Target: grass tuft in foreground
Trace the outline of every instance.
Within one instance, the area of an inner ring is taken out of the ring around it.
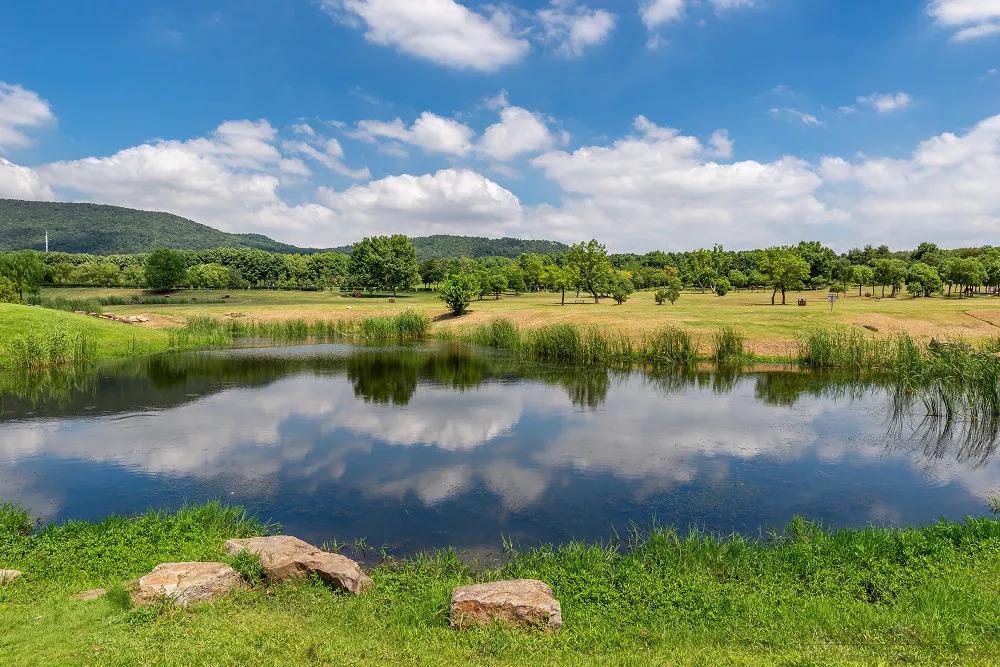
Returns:
[[[128,664],[141,654],[148,664],[371,663],[388,664],[738,664],[811,663],[988,664],[1000,653],[1000,592],[994,583],[1000,563],[1000,522],[986,517],[911,529],[870,528],[832,532],[802,518],[755,540],[657,528],[602,545],[579,543],[510,551],[506,565],[478,571],[449,550],[385,563],[371,570],[375,589],[359,597],[339,595],[311,581],[266,588],[259,579],[259,564],[222,555],[222,540],[268,530],[239,510],[211,504],[169,514],[152,512],[133,518],[115,517],[96,523],[74,521],[27,534],[24,511],[8,505],[0,507],[0,566],[17,568],[26,574],[12,585],[0,587],[0,664]],[[474,581],[515,577],[540,578],[550,583],[562,604],[565,627],[556,633],[486,629],[459,633],[448,628],[447,609],[451,588]],[[258,584],[219,603],[182,612],[163,607],[143,610],[129,607],[124,584],[166,560],[228,560]],[[114,592],[96,602],[71,601],[71,593],[100,585]]]

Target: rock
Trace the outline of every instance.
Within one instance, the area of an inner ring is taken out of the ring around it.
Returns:
[[[242,576],[226,564],[215,562],[182,562],[159,564],[148,574],[138,580],[132,595],[134,602],[141,604],[151,604],[163,597],[169,598],[174,604],[185,607],[194,602],[212,601],[236,589],[245,588],[246,584]]]
[[[92,601],[98,599],[106,594],[106,590],[102,588],[97,588],[80,592],[72,596],[72,599],[80,601]]]
[[[556,600],[550,587],[541,580],[519,579],[472,585],[456,588],[451,595],[450,618],[452,626],[459,628],[487,625],[498,620],[510,626],[521,626],[542,627],[554,630],[559,628],[562,624],[560,603]]]
[[[0,585],[7,584],[12,582],[23,574],[20,571],[12,569],[0,569]]]
[[[305,577],[315,573],[325,582],[336,588],[355,594],[361,593],[372,586],[372,581],[355,561],[341,555],[323,551],[312,545],[292,536],[274,536],[243,539],[230,539],[225,542],[225,548],[230,555],[236,555],[243,551],[259,555],[267,578],[272,581],[281,581],[294,577]]]

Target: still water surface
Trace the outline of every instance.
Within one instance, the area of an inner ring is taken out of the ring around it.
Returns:
[[[101,368],[98,374],[48,397],[5,394],[0,405],[0,498],[21,503],[46,520],[99,517],[219,498],[281,523],[284,530],[315,542],[364,538],[399,555],[448,545],[474,551],[494,551],[505,535],[523,546],[574,539],[598,540],[652,523],[756,535],[799,514],[838,526],[917,524],[985,512],[984,499],[1000,487],[1000,469],[990,454],[931,449],[905,428],[890,433],[886,392],[873,386],[847,387],[831,379],[796,371],[646,373],[581,369],[521,362],[459,346],[371,349],[335,344],[163,356]]]

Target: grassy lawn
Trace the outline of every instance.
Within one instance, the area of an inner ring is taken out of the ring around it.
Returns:
[[[447,308],[429,292],[401,296],[392,304],[388,298],[354,298],[330,292],[232,291],[182,291],[174,294],[178,304],[114,306],[105,309],[121,314],[143,314],[152,318],[151,327],[177,326],[193,315],[209,315],[222,318],[235,311],[252,319],[273,320],[300,318],[308,320],[358,318],[375,314],[393,314],[411,307],[438,319],[431,331],[451,330],[458,332],[502,315],[528,327],[564,321],[620,330],[638,337],[667,324],[685,327],[706,339],[721,326],[734,326],[745,332],[752,350],[765,356],[786,356],[800,333],[808,328],[842,324],[850,326],[870,325],[885,333],[905,332],[923,341],[932,337],[975,339],[1000,335],[1000,300],[994,297],[914,299],[906,296],[878,301],[851,293],[837,301],[832,314],[823,292],[788,293],[788,306],[770,306],[770,292],[734,292],[722,298],[709,293],[685,292],[675,305],[656,306],[651,292],[636,292],[626,304],[618,305],[608,298],[595,305],[581,295],[579,304],[571,293],[562,307],[556,294],[526,294],[473,302],[469,313],[459,318],[447,318]],[[131,296],[139,291],[116,289],[53,288],[44,290],[44,295],[81,298],[112,295]],[[794,305],[800,296],[808,301],[805,307]],[[190,303],[191,298],[219,303]]]
[[[55,330],[64,330],[69,333],[83,333],[94,345],[94,358],[105,359],[129,356],[137,350],[141,352],[153,352],[165,350],[170,338],[165,331],[152,328],[144,328],[66,312],[37,307],[0,303],[0,355],[4,354],[1,344],[15,337]]]
[[[25,576],[0,588],[0,665],[340,665],[363,664],[421,665],[874,664],[994,664],[1000,652],[1000,585],[1000,523],[989,518],[904,530],[870,529],[829,534],[806,522],[792,522],[783,534],[762,542],[677,535],[657,530],[625,550],[577,544],[519,552],[502,568],[475,571],[448,553],[376,566],[371,572],[375,587],[359,597],[339,595],[311,582],[269,587],[262,583],[219,602],[182,611],[164,607],[136,608],[125,605],[121,586],[165,560],[222,560],[223,539],[259,532],[260,526],[232,510],[206,505],[170,515],[150,514],[132,519],[113,518],[100,523],[69,523],[26,536],[15,509],[0,510],[0,567],[17,567]],[[532,577],[549,581],[562,604],[564,627],[556,633],[491,628],[460,633],[447,625],[449,593],[455,585],[507,577]],[[72,594],[98,586],[112,589],[112,595],[90,602],[72,600]]]

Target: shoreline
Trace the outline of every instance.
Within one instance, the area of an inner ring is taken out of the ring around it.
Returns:
[[[9,664],[118,664],[142,655],[154,664],[241,664],[302,662],[320,650],[320,661],[449,664],[459,661],[495,664],[608,664],[722,662],[765,664],[786,661],[985,664],[1000,651],[994,611],[1000,600],[994,574],[1000,563],[1000,522],[990,517],[907,528],[863,528],[827,532],[814,522],[795,518],[782,531],[754,540],[657,529],[630,536],[621,544],[572,544],[509,551],[507,564],[475,571],[448,549],[371,567],[372,588],[358,596],[345,595],[317,582],[258,583],[213,603],[176,610],[169,606],[135,607],[113,594],[86,602],[72,597],[97,586],[113,591],[165,561],[235,561],[223,552],[224,540],[276,531],[238,510],[213,503],[179,510],[47,526],[26,536],[25,516],[9,505],[0,510],[0,567],[22,570],[22,577],[0,586],[0,620],[8,630],[0,643],[0,661]],[[557,633],[492,627],[461,632],[448,626],[449,593],[457,586],[509,578],[532,578],[548,582],[562,606],[563,626]]]

